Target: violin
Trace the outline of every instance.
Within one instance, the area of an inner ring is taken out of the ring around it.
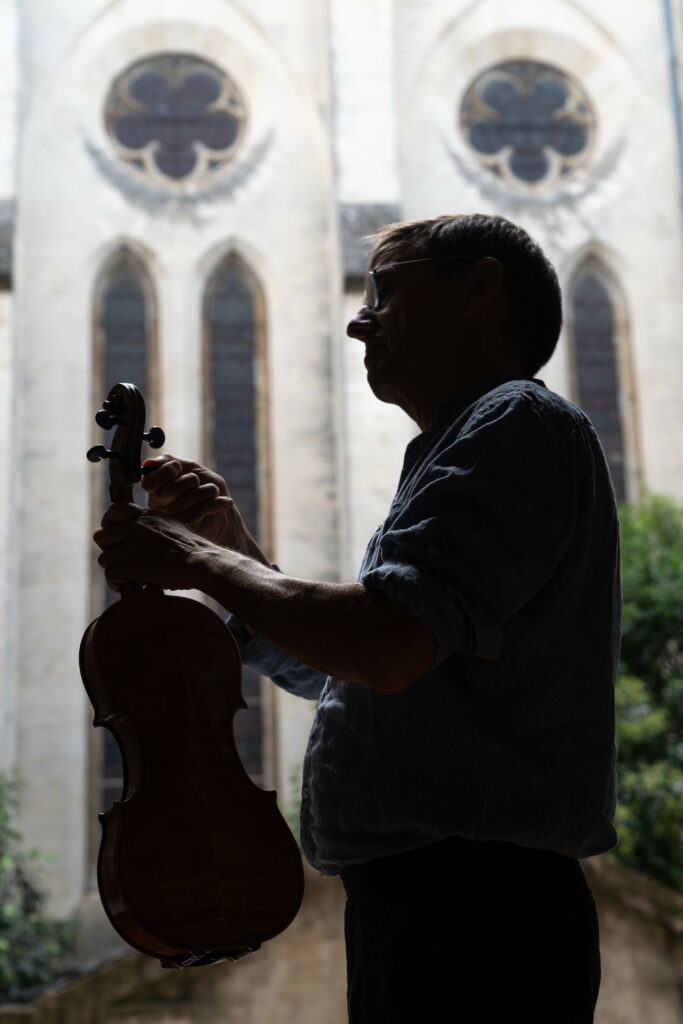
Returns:
[[[296,841],[278,809],[275,791],[263,791],[251,781],[240,760],[232,730],[234,712],[247,706],[241,692],[241,660],[232,634],[219,616],[195,599],[166,595],[158,586],[123,583],[119,601],[107,608],[86,630],[80,648],[80,673],[94,712],[94,725],[108,728],[119,746],[123,768],[123,794],[100,818],[102,833],[97,872],[101,902],[114,928],[129,945],[171,967],[199,966],[242,957],[285,929],[295,917],[303,896],[303,866]],[[166,439],[158,426],[145,432],[145,403],[137,387],[122,382],[112,388],[95,420],[103,429],[117,428],[110,449],[98,444],[86,455],[90,461],[109,460],[111,501],[133,501],[133,484],[141,479],[141,441],[160,448]]]

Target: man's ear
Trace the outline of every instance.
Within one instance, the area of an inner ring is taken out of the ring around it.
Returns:
[[[493,257],[482,257],[475,262],[470,270],[464,298],[464,308],[465,316],[470,318],[475,317],[488,307],[496,300],[502,290],[504,279],[504,268],[500,261]]]

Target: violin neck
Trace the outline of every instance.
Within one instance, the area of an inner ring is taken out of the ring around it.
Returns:
[[[110,499],[112,503],[118,502],[134,503],[133,488],[133,483],[121,477],[120,474],[112,474],[110,481]],[[139,596],[143,589],[143,585],[133,582],[127,582],[120,584],[119,589],[120,596],[122,600]]]
[[[117,476],[112,475],[109,490],[111,503],[120,502],[133,503],[134,499],[133,494],[133,483]]]

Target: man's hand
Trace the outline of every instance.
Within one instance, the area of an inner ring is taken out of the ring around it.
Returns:
[[[269,565],[269,561],[247,529],[224,479],[219,475],[193,461],[178,459],[170,455],[164,455],[144,461],[147,471],[142,478],[142,486],[148,493],[149,508],[189,526],[206,540],[249,556]]]
[[[199,555],[205,554],[212,546],[187,525],[132,504],[116,503],[109,506],[103,518],[101,528],[96,531],[93,540],[103,550],[98,560],[112,589],[118,590],[121,583],[155,584],[165,589],[191,589],[194,585],[193,565]]]
[[[206,593],[272,643],[294,657],[337,678],[366,685],[386,695],[402,691],[428,670],[434,658],[434,636],[407,612],[380,593],[358,583],[344,584],[290,578],[249,557],[209,542],[190,527],[156,511],[146,510],[132,504],[111,504],[93,538],[102,550],[99,560],[113,589],[126,582],[155,584],[164,589],[196,589]]]

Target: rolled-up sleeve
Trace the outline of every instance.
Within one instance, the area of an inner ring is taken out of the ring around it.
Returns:
[[[576,506],[576,434],[541,414],[530,397],[520,394],[481,409],[465,431],[428,453],[421,468],[408,475],[380,535],[378,563],[361,574],[361,581],[404,607],[435,636],[435,665],[456,651],[495,660],[500,654],[506,623],[542,589],[565,552],[575,528]]]

